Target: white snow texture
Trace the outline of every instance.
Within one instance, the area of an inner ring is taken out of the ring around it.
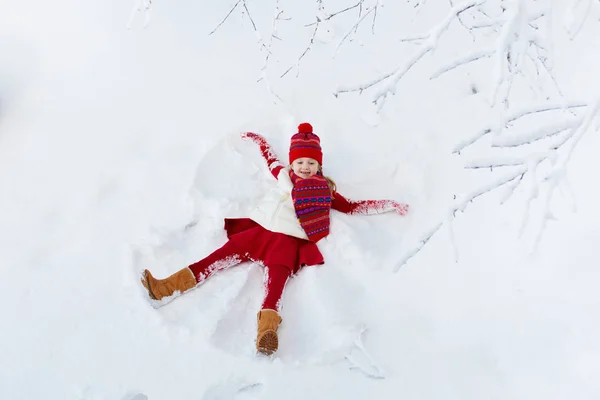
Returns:
[[[591,0],[521,0],[385,1],[375,0],[269,1],[0,0],[0,292],[3,319],[0,325],[0,400],[109,400],[242,399],[592,400],[600,398],[600,255],[600,193],[598,189],[600,108],[600,2]],[[287,283],[281,304],[280,349],[271,357],[256,355],[256,316],[263,298],[263,265],[247,262],[216,273],[192,291],[160,303],[150,301],[138,278],[145,267],[160,279],[202,258],[226,242],[222,218],[247,216],[252,204],[275,182],[255,145],[239,139],[241,131],[263,134],[285,164],[290,137],[300,122],[310,122],[323,141],[325,174],[334,178],[341,194],[353,199],[391,199],[411,205],[409,214],[349,215],[332,212],[331,236],[318,243],[327,264],[304,268]]]

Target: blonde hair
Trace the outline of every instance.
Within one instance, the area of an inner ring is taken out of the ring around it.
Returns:
[[[333,194],[336,192],[337,188],[337,186],[334,180],[327,176],[324,176],[323,174],[323,176],[326,180],[332,195],[332,199],[334,198]],[[319,171],[322,172],[322,168],[320,164],[319,165]]]

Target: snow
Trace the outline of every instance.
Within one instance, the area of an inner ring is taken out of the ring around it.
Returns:
[[[600,76],[597,72],[600,5],[590,0],[503,2],[510,12],[502,16],[492,0],[456,2],[364,2],[364,6],[331,16],[358,2],[331,1],[318,3],[229,1],[206,5],[196,1],[165,2],[141,0],[0,2],[0,287],[3,321],[0,330],[0,399],[66,399],[89,400],[378,398],[387,399],[596,399],[600,396],[599,283],[600,193],[597,188]],[[253,202],[274,182],[256,146],[240,139],[240,132],[253,131],[266,137],[284,162],[289,138],[303,121],[310,121],[323,142],[325,174],[334,178],[341,193],[353,199],[391,199],[411,204],[409,215],[350,216],[334,213],[330,236],[319,244],[327,264],[306,268],[287,283],[283,301],[279,351],[272,358],[255,355],[256,315],[262,301],[263,267],[248,263],[215,274],[198,288],[156,309],[139,282],[139,272],[147,267],[160,279],[202,258],[224,242],[223,217],[246,216]],[[519,29],[530,31],[540,22],[535,43],[549,45],[537,61],[525,59],[533,45],[528,35],[513,37]],[[393,80],[371,90],[358,82],[373,82],[389,75]],[[502,57],[514,45],[513,71]],[[510,104],[490,104],[496,89]],[[518,10],[524,11],[513,30],[507,25]],[[537,81],[524,80],[538,67]],[[357,89],[357,93],[340,93],[345,86]],[[381,94],[386,103],[371,104]],[[551,15],[543,26],[540,15]]]

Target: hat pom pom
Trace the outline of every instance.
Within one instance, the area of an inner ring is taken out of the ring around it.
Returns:
[[[313,128],[311,124],[305,122],[298,125],[298,133],[313,133]]]

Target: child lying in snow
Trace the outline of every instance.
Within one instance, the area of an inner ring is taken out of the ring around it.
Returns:
[[[277,329],[282,320],[278,313],[282,294],[286,281],[303,266],[324,264],[324,259],[315,243],[329,234],[330,208],[348,214],[359,214],[368,215],[394,211],[404,216],[409,206],[389,200],[374,200],[350,201],[337,192],[335,183],[322,174],[322,152],[319,139],[308,122],[298,125],[298,132],[292,136],[289,154],[290,166],[284,167],[277,158],[271,147],[262,136],[254,133],[243,133],[241,137],[251,140],[258,145],[271,172],[278,181],[277,187],[269,191],[260,204],[253,209],[248,218],[236,219],[225,219],[225,228],[229,240],[221,247],[205,258],[161,280],[154,278],[148,270],[144,271],[141,281],[152,299],[169,301],[200,284],[215,273],[246,261],[253,261],[264,265],[265,280],[265,294],[261,309],[257,314],[258,328],[256,343],[257,350],[265,354],[271,354],[278,349]]]

